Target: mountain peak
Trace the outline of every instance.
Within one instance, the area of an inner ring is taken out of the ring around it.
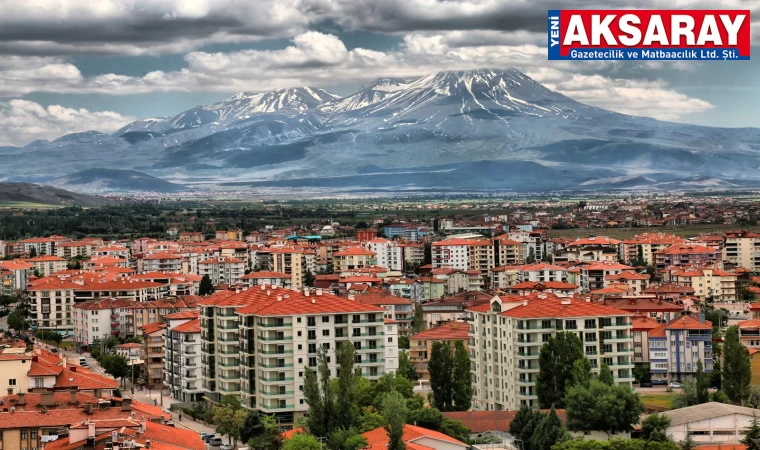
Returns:
[[[363,90],[374,90],[388,92],[394,91],[405,88],[408,84],[408,81],[400,78],[392,78],[380,78],[375,80],[367,85],[363,87]]]

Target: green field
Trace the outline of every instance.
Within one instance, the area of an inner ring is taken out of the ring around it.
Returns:
[[[657,393],[641,394],[639,396],[643,404],[648,405],[658,406],[668,408],[672,408],[672,403],[677,394],[672,392],[665,392],[661,393]]]
[[[593,236],[605,236],[617,239],[623,239],[631,237],[638,234],[651,233],[665,233],[678,235],[688,238],[697,236],[702,234],[723,232],[741,229],[751,231],[760,232],[760,226],[742,226],[735,224],[707,224],[703,225],[668,226],[660,227],[611,228],[589,228],[567,229],[557,229],[547,230],[547,233],[550,238],[557,237],[566,237],[571,238]]]
[[[55,205],[50,205],[34,203],[25,202],[7,201],[0,201],[0,208],[36,209],[39,208],[58,208],[61,206]]]

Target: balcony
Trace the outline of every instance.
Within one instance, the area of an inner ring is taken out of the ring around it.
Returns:
[[[271,337],[259,336],[258,339],[269,342],[284,341],[292,341],[294,337],[290,336],[279,336]]]
[[[288,396],[293,395],[294,391],[272,391],[268,392],[261,390],[259,392],[262,396],[269,397],[273,397]]]
[[[279,350],[258,350],[259,355],[260,354],[269,355],[278,355],[293,354],[292,350],[277,349]]]
[[[280,323],[265,323],[261,322],[256,324],[258,325],[256,326],[263,327],[271,328],[286,327],[290,327],[292,326],[292,322],[284,323],[286,322]]]
[[[266,369],[285,368],[292,368],[294,365],[292,363],[288,364],[277,364],[279,363],[272,364],[268,364],[261,362],[258,363],[259,367],[266,368]]]
[[[269,377],[259,376],[258,379],[263,382],[268,383],[274,383],[281,382],[292,381],[295,379],[292,377]]]

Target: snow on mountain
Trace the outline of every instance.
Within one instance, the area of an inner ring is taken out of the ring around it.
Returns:
[[[408,82],[399,78],[381,78],[365,86],[357,92],[348,96],[322,105],[321,110],[334,114],[361,109],[379,102],[395,92],[407,88]]]
[[[219,182],[225,180],[287,186],[361,187],[363,181],[368,186],[392,189],[402,185],[431,189],[445,185],[469,189],[483,188],[496,189],[625,189],[648,185],[658,187],[674,182],[709,188],[728,183],[760,183],[760,129],[725,129],[665,122],[620,114],[583,104],[547,88],[516,70],[475,70],[442,72],[411,80],[383,77],[342,99],[322,89],[303,87],[262,92],[241,92],[215,104],[196,107],[172,117],[139,120],[110,135],[93,133],[65,136],[53,142],[39,142],[5,164],[0,175],[52,177],[99,167],[140,170],[156,176]],[[441,184],[443,171],[450,178]],[[488,171],[488,179],[477,176]]]

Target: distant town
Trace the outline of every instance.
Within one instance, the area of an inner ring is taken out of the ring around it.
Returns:
[[[208,422],[231,438],[246,438],[212,417],[234,397],[237,408],[274,419],[285,440],[315,424],[313,373],[334,374],[338,383],[345,367],[378,389],[397,378],[408,384],[407,402],[417,397],[463,428],[459,432],[417,431],[433,441],[492,444],[516,438],[509,425],[521,408],[556,409],[561,425],[574,434],[606,438],[604,427],[574,423],[570,391],[547,393],[545,378],[586,363],[585,376],[627,388],[641,411],[669,417],[668,433],[714,443],[709,417],[685,431],[678,425],[681,413],[699,404],[685,392],[699,386],[720,404],[735,403],[743,428],[752,416],[742,409],[760,383],[760,303],[753,303],[760,290],[760,233],[756,231],[757,203],[737,197],[632,197],[624,198],[501,200],[479,198],[417,202],[390,200],[351,203],[342,201],[227,203],[135,202],[118,206],[3,209],[0,273],[4,317],[11,343],[0,356],[0,368],[19,372],[11,379],[0,379],[16,409],[30,401],[56,408],[55,397],[75,383],[67,408],[83,391],[125,412],[124,424],[141,437],[151,430],[128,413],[158,401],[173,409],[152,412],[162,424]],[[732,338],[746,354],[747,375],[741,392],[731,394],[715,382],[738,357],[728,351]],[[443,399],[441,364],[448,352],[451,371],[463,374],[450,400]],[[22,441],[51,435],[46,421],[10,422],[21,431]],[[556,351],[579,352],[565,367],[546,368]],[[635,439],[642,431],[633,419],[611,436]],[[480,430],[478,415],[488,412],[503,430]],[[75,439],[76,415],[54,427],[70,427],[67,440]],[[373,429],[354,430],[371,440]]]

